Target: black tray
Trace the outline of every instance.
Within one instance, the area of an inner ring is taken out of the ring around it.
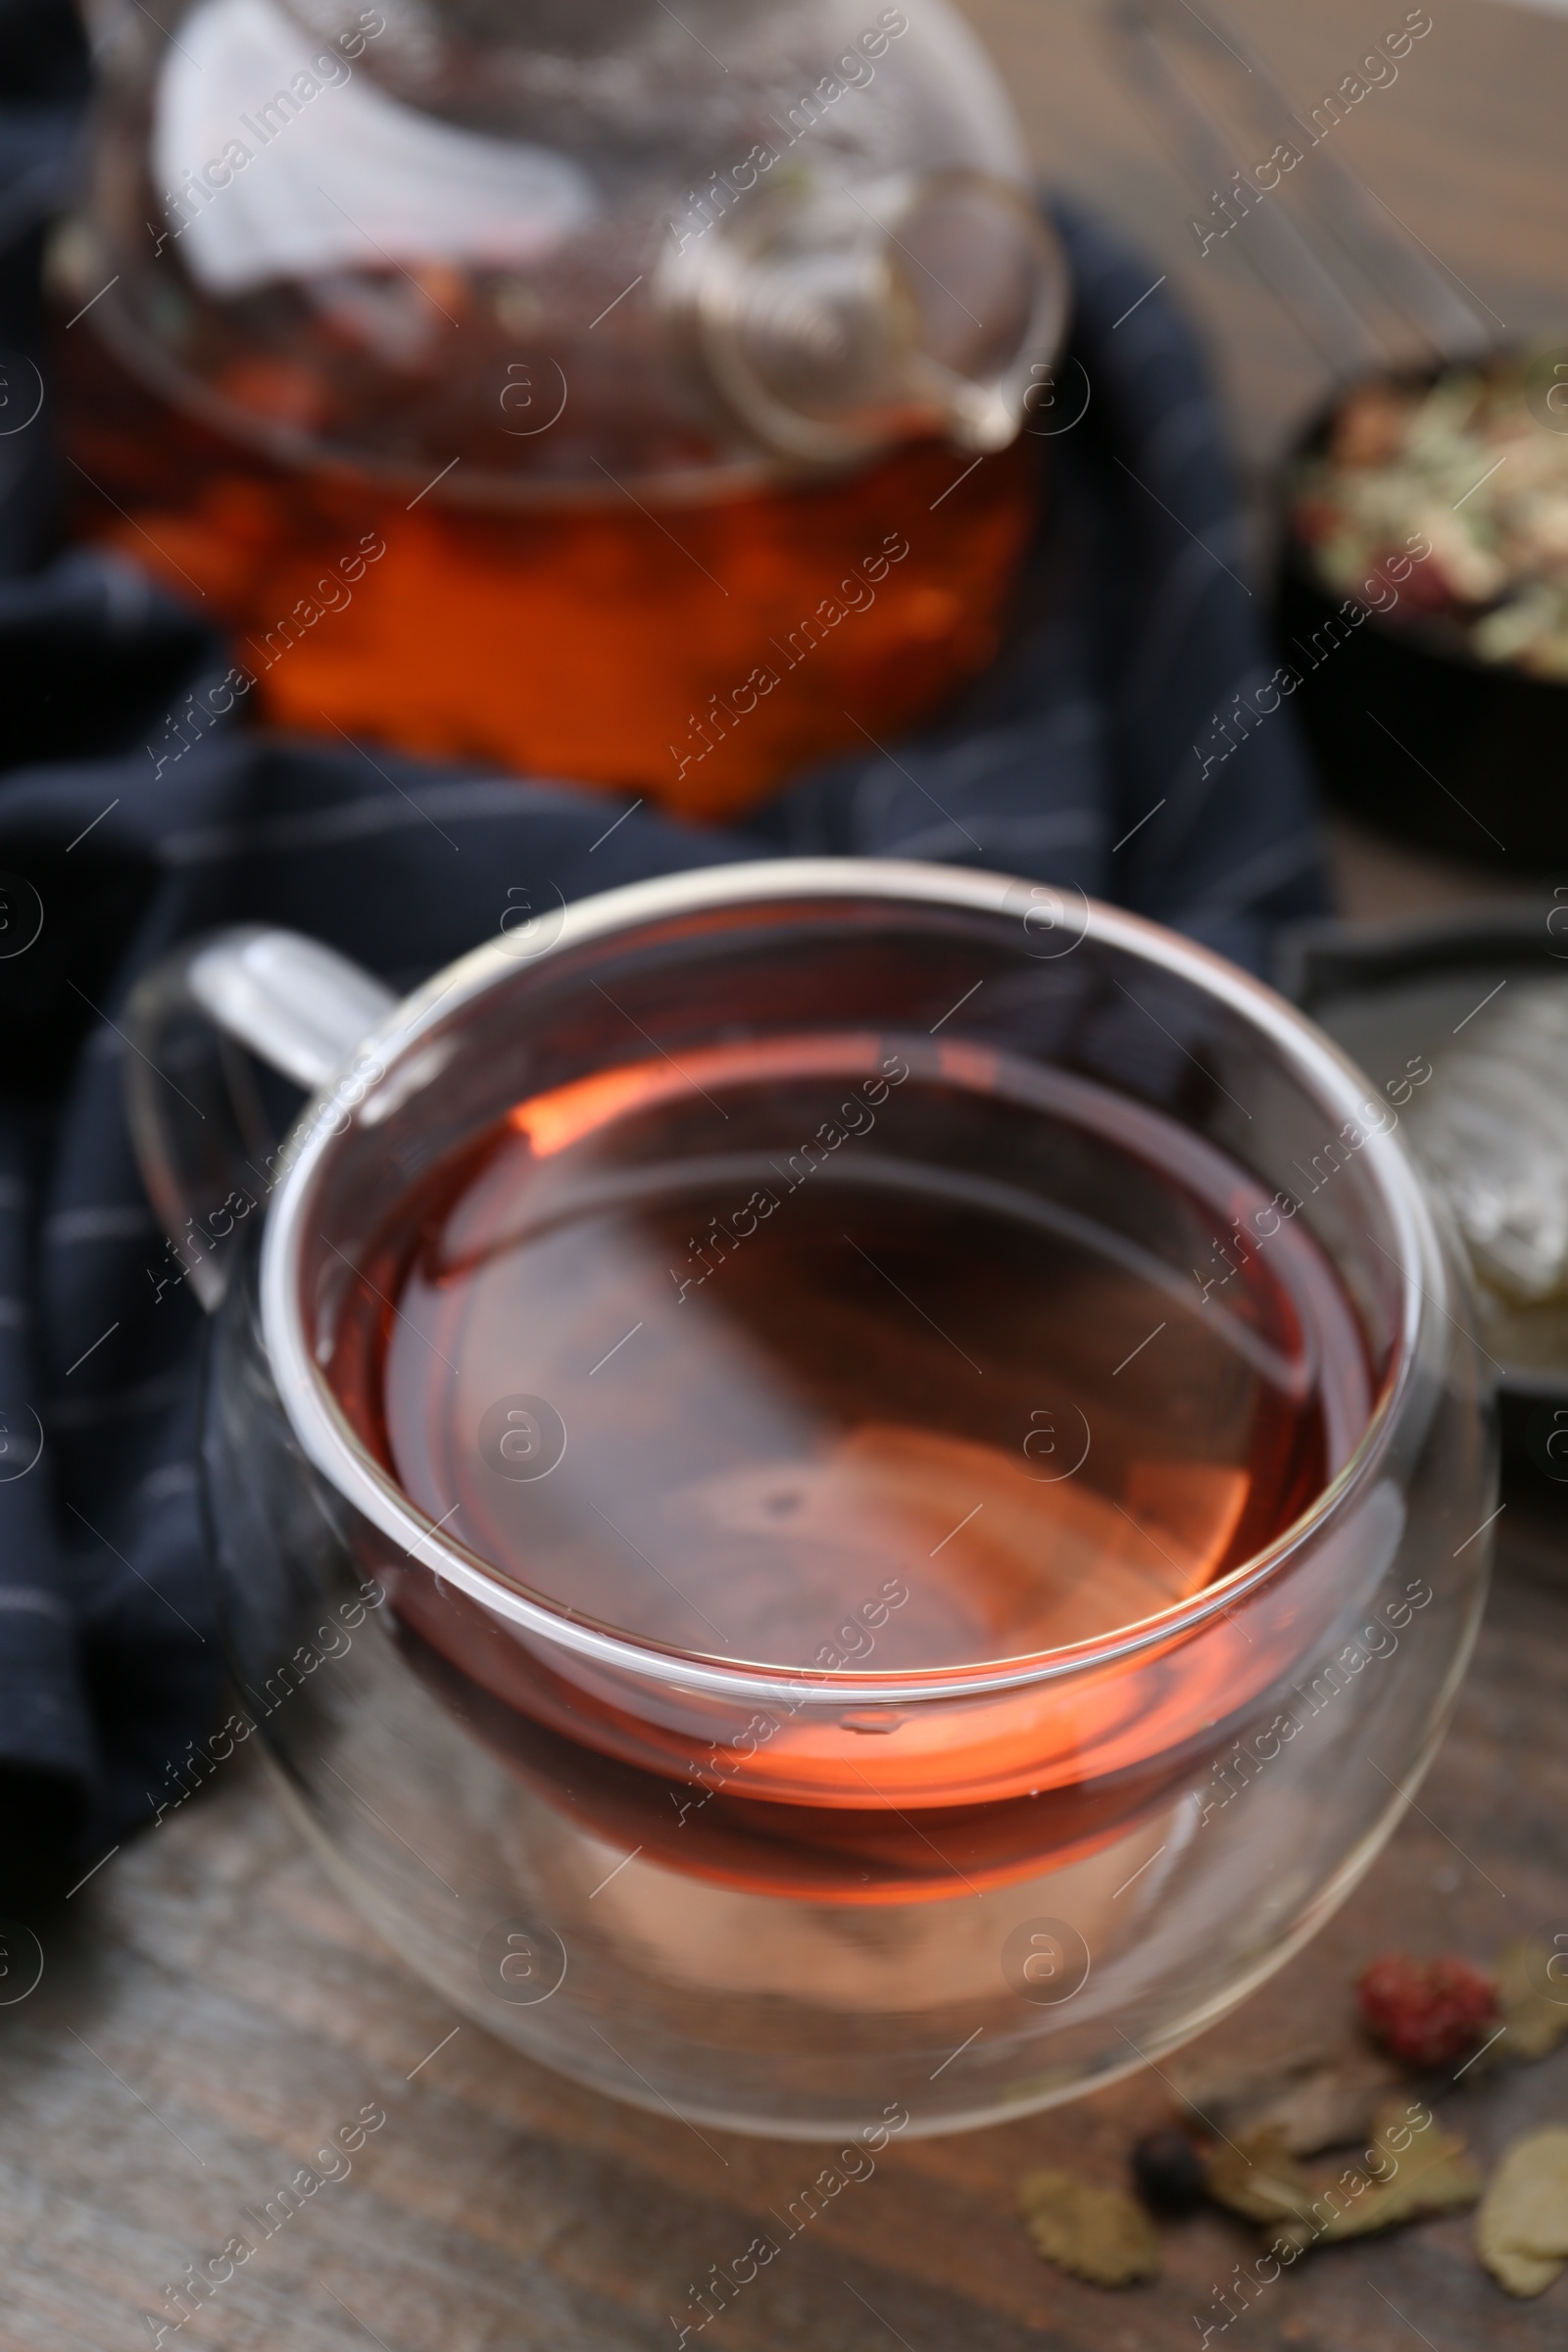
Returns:
[[[1277,943],[1275,984],[1367,1072],[1374,1094],[1413,1056],[1433,1054],[1500,983],[1521,972],[1557,972],[1568,987],[1568,897],[1544,893],[1540,903],[1487,905],[1441,916],[1383,924],[1323,920],[1289,926]],[[1559,1367],[1504,1362],[1498,1388],[1503,1444],[1514,1468],[1532,1464],[1536,1473],[1561,1484],[1568,1481],[1568,1357]]]

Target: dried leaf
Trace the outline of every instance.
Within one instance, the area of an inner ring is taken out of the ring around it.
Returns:
[[[1496,2057],[1533,2062],[1549,2054],[1568,2034],[1568,1984],[1560,1984],[1546,1972],[1563,1957],[1538,1942],[1529,1940],[1512,1945],[1501,1955],[1496,1972],[1499,2016],[1507,2032],[1494,2048]]]
[[[1459,2136],[1439,2132],[1431,2122],[1418,2133],[1412,2131],[1406,2107],[1397,2103],[1382,2111],[1370,2140],[1371,2172],[1352,2167],[1316,2179],[1293,2159],[1277,2133],[1262,2133],[1210,2159],[1207,2181],[1210,2196],[1246,2218],[1271,2225],[1271,2244],[1304,2248],[1384,2230],[1417,2218],[1473,2204],[1481,2193],[1480,2177]]]
[[[1412,2146],[1392,2178],[1381,2180],[1359,2174],[1338,2183],[1335,2191],[1348,2201],[1334,2208],[1332,2195],[1324,2200],[1332,2208],[1321,2229],[1297,2243],[1331,2243],[1395,2228],[1414,2220],[1475,2205],[1483,2190],[1480,2175],[1460,2135],[1430,2130],[1421,2142]]]
[[[1357,2049],[1316,2045],[1262,2061],[1229,2061],[1199,2058],[1173,2068],[1173,2082],[1189,2119],[1211,2135],[1223,2135],[1238,2142],[1272,2132],[1292,2155],[1308,2155],[1355,2140],[1365,2143],[1381,2105],[1404,2079],[1400,2069],[1384,2057]]]
[[[1477,2218],[1477,2248],[1483,2264],[1508,2292],[1521,2297],[1540,2295],[1568,2265],[1568,2131],[1549,2127],[1515,2143],[1489,2186]]]
[[[1020,2184],[1019,2201],[1029,2232],[1039,2253],[1072,2275],[1104,2287],[1120,2286],[1155,2278],[1159,2271],[1159,2239],[1141,2204],[1119,2189],[1095,2185],[1068,2172],[1042,2171],[1029,2174]]]
[[[1481,2259],[1492,2275],[1506,2291],[1519,2298],[1533,2298],[1544,2292],[1562,2273],[1564,2265],[1561,2261],[1528,2256],[1505,2244],[1481,2249]]]
[[[1295,2223],[1309,2215],[1314,2186],[1309,2175],[1296,2162],[1277,2132],[1257,2132],[1234,2146],[1227,2145],[1215,2151],[1207,2165],[1206,2187],[1211,2198],[1246,2219],[1262,2223]]]
[[[1509,2200],[1507,2233],[1524,2252],[1537,2259],[1568,2261],[1568,2130],[1548,2128],[1529,2136],[1513,2153],[1525,2152],[1530,2160],[1530,2178],[1520,2183],[1517,2195]]]

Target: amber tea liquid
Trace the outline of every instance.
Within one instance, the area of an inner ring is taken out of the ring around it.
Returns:
[[[658,510],[645,491],[531,507],[459,497],[458,488],[495,453],[469,449],[463,476],[431,487],[271,462],[154,395],[97,341],[85,331],[57,337],[76,531],[115,546],[232,633],[233,657],[255,680],[249,707],[271,725],[384,742],[407,752],[638,792],[683,816],[718,822],[744,811],[809,763],[914,727],[992,662],[1036,512],[1040,445],[1026,438],[978,464],[938,442],[920,442],[848,475]],[[243,381],[220,387],[265,420],[284,396],[256,363]]]
[[[414,1193],[379,1237],[338,1321],[328,1375],[360,1433],[425,1515],[511,1581],[584,1619],[685,1653],[829,1674],[930,1670],[1022,1657],[1109,1635],[1191,1595],[1268,1544],[1305,1510],[1356,1443],[1371,1405],[1365,1353],[1349,1303],[1315,1242],[1292,1223],[1249,1255],[1222,1245],[1263,1194],[1250,1178],[1164,1118],[1065,1075],[930,1040],[806,1036],[628,1064],[530,1100]],[[588,1717],[529,1698],[526,1674],[494,1669],[422,1618],[434,1678],[490,1740],[544,1776],[563,1731],[601,1743]],[[667,1790],[637,1792],[638,1774],[580,1754],[564,1778],[647,1830],[637,1806],[669,1823]],[[697,1777],[707,1837],[745,1838],[774,1809],[726,1793],[722,1758]]]

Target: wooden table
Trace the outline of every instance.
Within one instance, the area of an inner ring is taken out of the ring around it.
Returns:
[[[1499,339],[1568,335],[1568,177],[1561,166],[1562,121],[1568,94],[1568,14],[1488,0],[1431,0],[1432,31],[1413,46],[1393,85],[1371,91],[1332,131],[1333,151],[1453,277]],[[1131,89],[1101,25],[1099,0],[960,0],[1004,68],[1043,177],[1080,193],[1136,244],[1201,326],[1217,358],[1238,443],[1255,466],[1271,462],[1325,396],[1330,379],[1312,350],[1253,272],[1245,226],[1201,255],[1188,221],[1204,205],[1174,164],[1168,135]],[[1405,0],[1220,0],[1228,29],[1236,26],[1299,106],[1314,107],[1407,12]],[[1204,0],[1180,0],[1204,24],[1218,21]]]
[[[238,1750],[211,1790],[117,1860],[39,1930],[47,1958],[38,1989],[0,2015],[0,2344],[6,2352],[117,2352],[153,2341],[143,2314],[169,2315],[163,2289],[240,2233],[338,2125],[371,2105],[387,2117],[340,2178],[288,2218],[167,2346],[213,2352],[670,2352],[691,2284],[743,2247],[816,2173],[819,2151],[686,2129],[567,2085],[453,2017],[344,1906]],[[719,2352],[1150,2352],[1196,2343],[1215,2287],[1257,2249],[1255,2234],[1215,2212],[1170,2228],[1161,2282],[1113,2294],[1072,2281],[1037,2259],[1012,2210],[1018,2176],[1045,2164],[1118,2182],[1132,2139],[1166,2114],[1163,2083],[1149,2072],[1070,2108],[998,2130],[890,2148],[705,2334]],[[1516,1498],[1478,1657],[1439,1764],[1375,1870],[1317,1942],[1209,2039],[1226,2047],[1280,2048],[1346,2024],[1353,1970],[1389,1943],[1491,1957],[1504,1940],[1568,1913],[1568,1518],[1540,1518]],[[1251,2352],[1365,2352],[1423,2339],[1434,2352],[1546,2352],[1568,2328],[1568,2279],[1536,2304],[1511,2304],[1474,2263],[1465,2215],[1310,2256],[1236,2323]],[[1454,2093],[1442,2109],[1488,2163],[1524,2129],[1568,2118],[1568,2050]]]
[[[239,1751],[206,1795],[119,1857],[39,1930],[46,1959],[38,1988],[0,2011],[0,2352],[113,2352],[154,2342],[145,2315],[169,2316],[164,2287],[221,2249],[341,2121],[373,2103],[387,2118],[339,2179],[288,2219],[167,2346],[300,2352],[670,2351],[689,2291],[815,2172],[812,2150],[692,2132],[564,2084],[457,2020],[343,1907]],[[992,2132],[892,2148],[708,2332],[720,2351],[1006,2352],[1044,2345],[1128,2352],[1198,2343],[1214,2290],[1253,2249],[1252,2233],[1213,2213],[1170,2230],[1161,2283],[1111,2295],[1068,2280],[1034,2256],[1012,2209],[1019,2174],[1055,2163],[1115,2182],[1132,2138],[1165,2114],[1164,2087],[1148,2073],[1068,2110]],[[1568,1905],[1568,1519],[1521,1495],[1502,1522],[1501,1572],[1455,1727],[1414,1812],[1338,1920],[1214,2038],[1266,2048],[1344,2022],[1351,1972],[1388,1943],[1491,1954]],[[1514,330],[1564,324],[1561,106],[1568,87],[1568,23],[1480,0],[1432,0],[1436,25],[1399,78],[1343,125],[1346,156]],[[1322,374],[1233,250],[1198,262],[1184,191],[1146,118],[1111,76],[1084,9],[1065,0],[968,0],[1028,112],[1040,162],[1135,234],[1212,333],[1242,445],[1264,464],[1322,392]],[[1250,2351],[1349,2352],[1423,2341],[1435,2352],[1531,2352],[1564,2341],[1568,2281],[1536,2304],[1510,2304],[1474,2264],[1466,2217],[1309,2258],[1236,2324]],[[1247,30],[1301,96],[1331,85],[1403,10],[1343,0],[1245,0]],[[1341,887],[1355,912],[1396,912],[1491,891],[1487,879],[1392,854],[1341,827]],[[1568,2117],[1568,2049],[1449,2102],[1485,2161],[1524,2128]]]

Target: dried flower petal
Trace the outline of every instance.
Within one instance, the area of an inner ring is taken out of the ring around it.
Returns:
[[[1568,2129],[1546,2128],[1515,2143],[1488,2188],[1477,2217],[1477,2250],[1484,2265],[1508,2292],[1523,2297],[1541,2294],[1568,2265]]]
[[[1042,2171],[1029,2174],[1020,2183],[1019,2200],[1029,2233],[1040,2254],[1071,2275],[1110,2288],[1156,2278],[1159,2271],[1159,2240],[1146,2213],[1135,2199],[1118,2189],[1095,2185],[1068,2172]]]

